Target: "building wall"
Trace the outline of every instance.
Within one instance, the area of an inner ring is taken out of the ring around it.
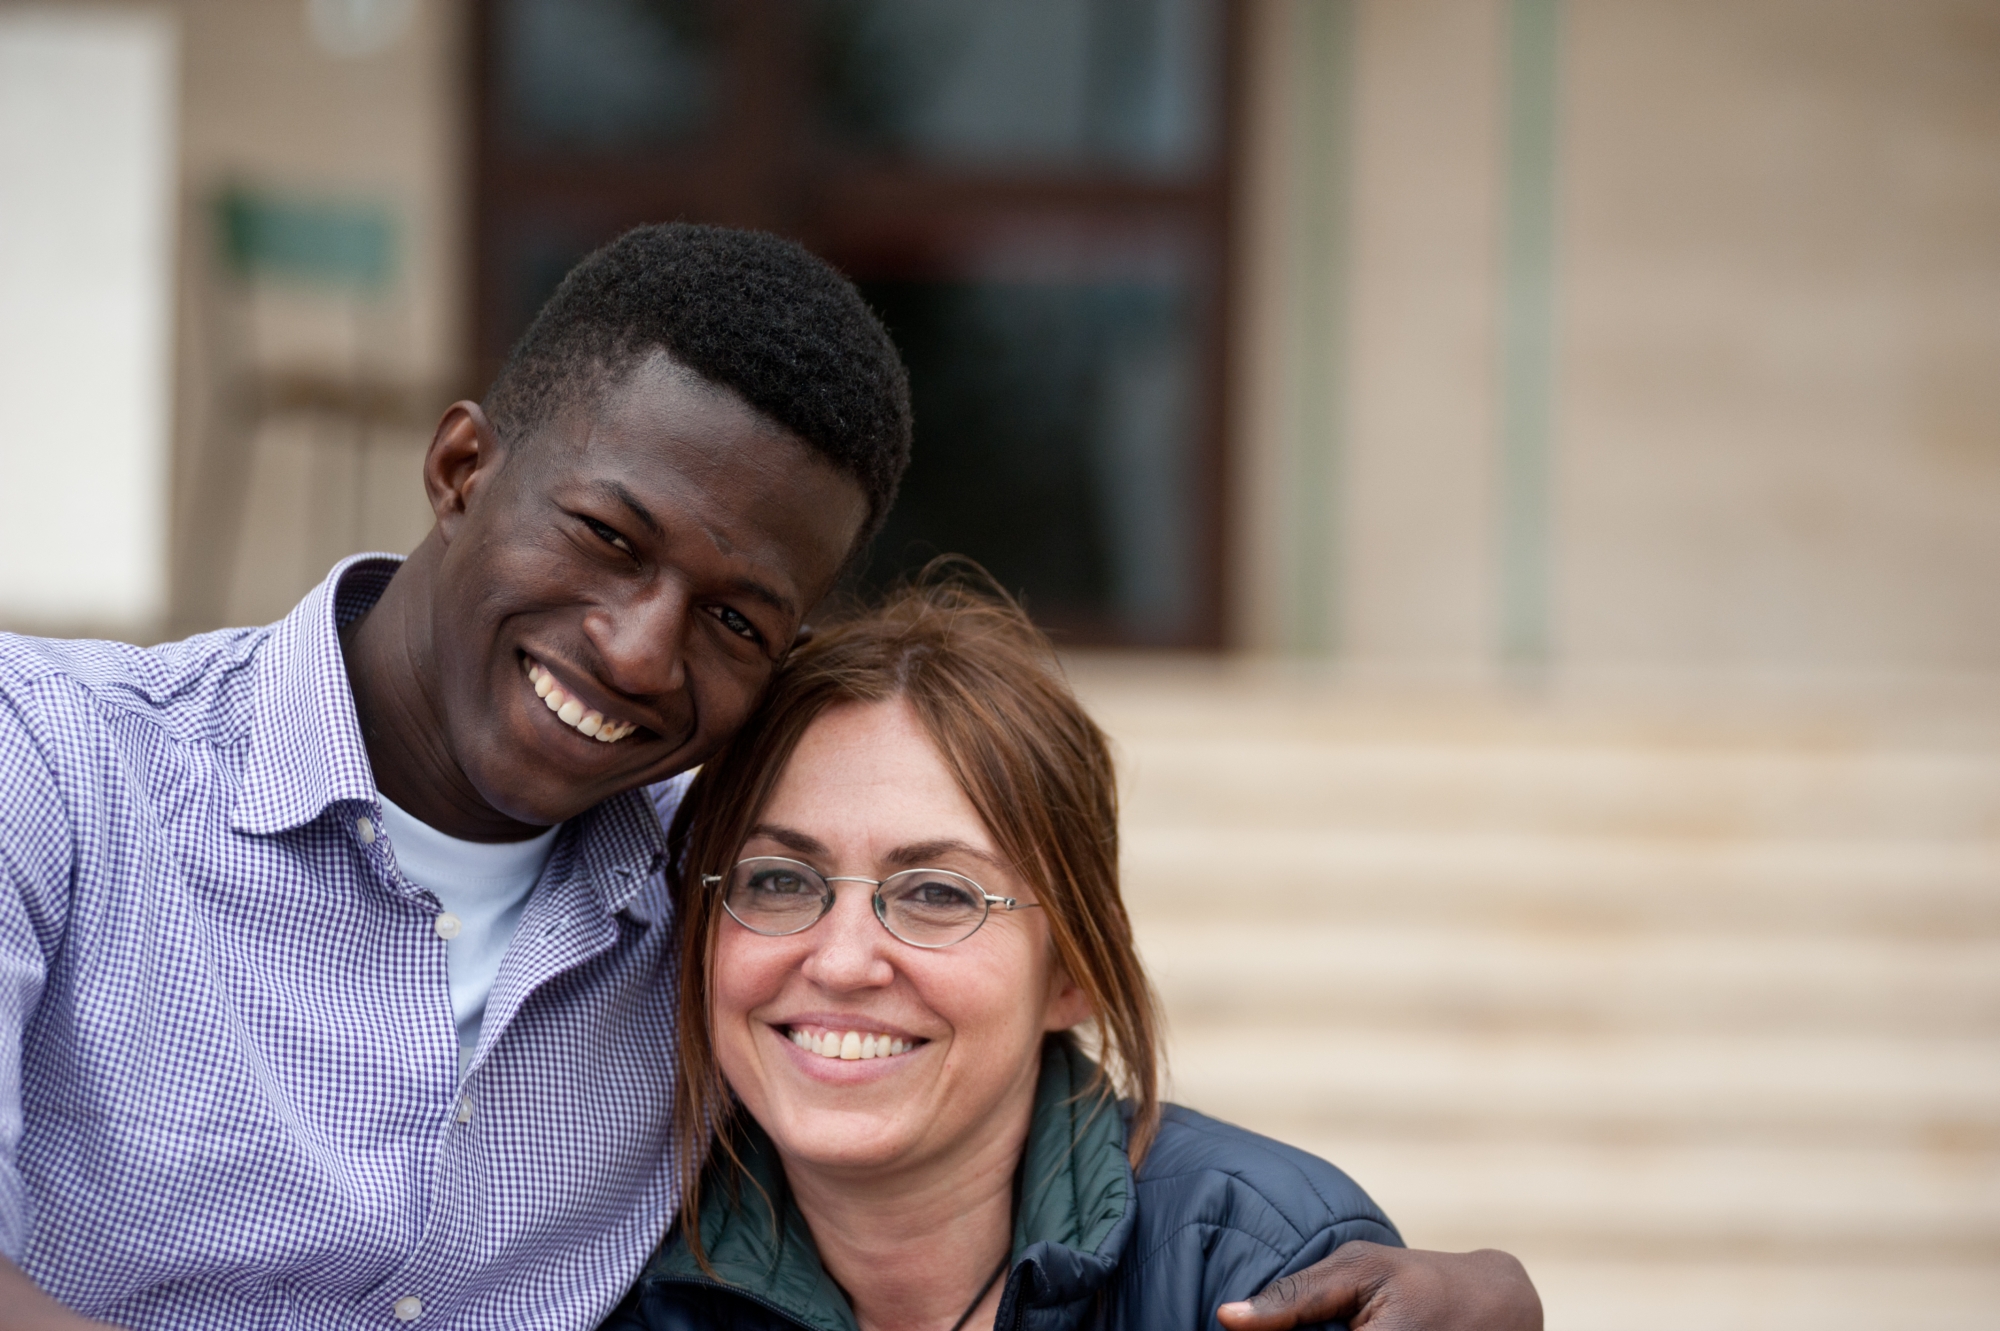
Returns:
[[[310,5],[296,0],[173,0],[185,51],[177,449],[176,630],[267,620],[280,614],[340,556],[354,549],[407,550],[429,529],[418,466],[434,415],[460,391],[465,353],[469,102],[464,66],[465,7],[457,0],[388,0],[373,7],[391,16],[408,9],[378,49],[342,54],[315,38]],[[264,280],[248,293],[234,286],[218,261],[213,201],[231,185],[285,199],[385,207],[397,238],[394,274],[386,291],[355,297],[322,287]],[[241,464],[221,452],[232,428],[227,395],[247,371],[258,369],[378,382],[410,402],[404,417],[362,429],[336,413],[292,413],[261,426]],[[245,467],[241,523],[219,537],[211,500],[235,466]]]
[[[1987,591],[2000,543],[2000,101],[2000,10],[1966,0],[1715,3],[1625,0],[1256,0],[1248,133],[1237,427],[1241,438],[1237,638],[1246,648],[1326,654],[1362,674],[1481,679],[1514,663],[1561,676],[1625,673],[1897,676],[2000,669],[2000,608]],[[1552,280],[1539,292],[1521,257],[1536,181],[1520,98],[1553,96]],[[1546,395],[1545,477],[1520,449],[1518,404]],[[1550,367],[1532,371],[1536,297],[1549,298]],[[1552,87],[1522,87],[1540,56],[1552,62]],[[1331,476],[1324,507],[1299,483]]]
[[[2000,669],[2000,609],[1985,587],[2000,549],[2000,192],[2000,11],[1977,0],[1246,0],[1249,38],[1237,149],[1241,197],[1233,367],[1232,637],[1242,648],[1330,658],[1358,675],[1483,680],[1522,665],[1564,677],[1602,673],[1915,675]],[[308,4],[291,0],[168,0],[183,51],[172,630],[273,617],[346,550],[410,547],[429,525],[416,475],[425,424],[463,385],[469,116],[465,0],[412,0],[407,25],[375,53],[338,55],[313,39]],[[263,429],[239,466],[242,522],[228,531],[213,518],[229,385],[248,357],[240,301],[216,265],[212,201],[231,182],[300,197],[374,201],[392,210],[403,243],[394,295],[359,308],[316,292],[266,291],[252,301],[257,359],[361,370],[410,387],[411,420],[359,433],[337,419],[296,415]],[[1523,376],[1519,203],[1530,179],[1519,122],[1523,16],[1551,15],[1554,121],[1547,374]],[[1526,476],[1510,411],[1538,390],[1547,399],[1546,476]]]

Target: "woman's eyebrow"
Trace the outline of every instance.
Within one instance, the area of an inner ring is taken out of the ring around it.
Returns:
[[[882,859],[885,864],[899,868],[926,867],[939,858],[954,854],[969,856],[997,869],[1006,869],[1006,865],[993,854],[971,843],[955,838],[938,838],[903,845],[886,853]],[[752,827],[746,839],[763,838],[777,842],[797,854],[825,858],[832,854],[826,844],[806,833],[777,824],[760,823]]]
[[[825,856],[831,853],[825,844],[805,833],[778,825],[760,823],[749,831],[749,838],[761,837],[776,841],[799,854]]]
[[[976,846],[956,838],[940,838],[900,846],[888,852],[884,858],[886,863],[902,867],[924,867],[931,861],[949,854],[966,855],[998,868],[1005,867],[994,855]]]

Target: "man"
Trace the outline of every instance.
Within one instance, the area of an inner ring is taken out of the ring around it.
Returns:
[[[893,345],[849,284],[798,247],[761,235],[673,225],[633,232],[574,271],[516,349],[486,400],[447,411],[423,466],[436,527],[408,560],[348,559],[280,624],[154,647],[0,639],[0,1327],[591,1327],[623,1292],[670,1221],[673,1182],[664,1144],[674,1083],[671,931],[659,810],[678,798],[670,785],[737,729],[819,600],[881,522],[909,454],[908,390]],[[1355,1313],[1358,1327],[1539,1326],[1533,1291],[1511,1259],[1365,1249],[1230,1315],[1238,1329]]]

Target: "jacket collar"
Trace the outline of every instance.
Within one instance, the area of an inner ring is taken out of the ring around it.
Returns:
[[[1055,1320],[1038,1319],[1038,1325],[1081,1326],[1091,1299],[1114,1274],[1134,1224],[1132,1173],[1125,1149],[1125,1120],[1106,1089],[1091,1090],[1098,1070],[1065,1035],[1045,1040],[1030,1130],[1019,1171],[1011,1267],[997,1323],[1009,1327],[1025,1309],[1051,1310]],[[714,1277],[704,1273],[678,1231],[661,1247],[642,1277],[641,1285],[719,1285],[813,1331],[857,1331],[848,1301],[822,1266],[806,1223],[787,1193],[774,1148],[760,1128],[745,1120],[739,1170],[718,1157],[704,1180],[701,1229]],[[772,1201],[779,1207],[780,1221],[773,1223]]]
[[[255,658],[251,724],[242,783],[231,808],[230,825],[236,831],[265,836],[305,825],[331,805],[343,801],[374,802],[376,790],[345,667],[338,631],[373,606],[403,560],[393,555],[358,555],[344,560],[280,622],[273,626]]]

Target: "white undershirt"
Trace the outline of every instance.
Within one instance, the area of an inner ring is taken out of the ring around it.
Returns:
[[[464,1071],[476,1050],[487,1000],[521,916],[553,848],[560,826],[526,841],[496,843],[474,842],[448,836],[403,810],[378,792],[385,827],[399,870],[408,881],[430,892],[459,923],[459,933],[446,941],[450,999],[458,1034],[460,1071]]]

